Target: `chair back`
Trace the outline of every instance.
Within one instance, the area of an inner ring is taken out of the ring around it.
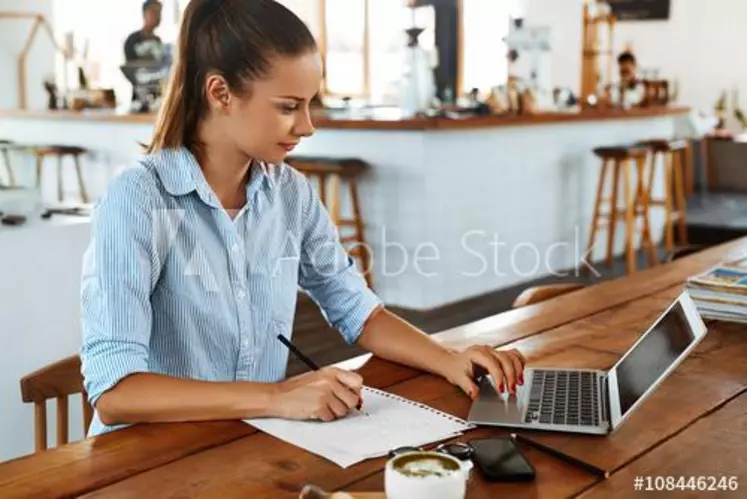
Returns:
[[[57,400],[56,421],[57,445],[63,445],[69,442],[69,413],[68,396],[81,393],[83,406],[84,434],[86,433],[93,415],[93,411],[87,399],[83,386],[83,378],[81,372],[81,359],[76,355],[49,365],[22,378],[20,382],[22,399],[24,403],[34,403],[35,413],[35,450],[39,452],[48,449],[47,436],[47,418],[46,401],[53,398]]]

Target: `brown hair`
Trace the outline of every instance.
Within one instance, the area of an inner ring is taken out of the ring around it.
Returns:
[[[178,52],[156,122],[154,137],[147,149],[148,153],[170,148],[187,147],[193,150],[197,147],[196,131],[208,108],[204,88],[207,75],[215,72],[225,78],[231,92],[241,96],[247,82],[259,80],[271,71],[271,58],[278,55],[287,56],[299,55],[316,48],[314,37],[304,23],[291,11],[274,0],[191,0],[185,9],[178,38]]]

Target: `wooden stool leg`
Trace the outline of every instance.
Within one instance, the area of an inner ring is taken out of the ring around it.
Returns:
[[[657,265],[658,261],[655,248],[651,236],[650,213],[650,199],[647,186],[645,181],[646,175],[646,157],[636,157],[637,177],[637,193],[636,198],[637,210],[640,210],[643,219],[642,240],[642,244],[646,249],[649,266]]]
[[[632,191],[631,180],[631,172],[632,166],[628,160],[623,166],[623,177],[625,205],[625,250],[628,273],[633,273],[636,269],[636,253],[634,244],[635,208],[635,199]]]
[[[593,259],[592,251],[596,242],[596,236],[598,232],[598,228],[602,202],[607,173],[609,166],[609,162],[603,159],[601,172],[598,180],[597,193],[592,216],[590,231],[588,238],[586,250],[586,254],[588,257]]]
[[[647,188],[649,200],[653,199],[653,190],[655,183],[655,176],[658,156],[656,152],[652,152],[650,155],[650,161],[648,173],[648,183]]]
[[[16,184],[14,173],[12,167],[8,150],[4,148],[2,151],[3,159],[8,177],[9,186],[14,187]]]
[[[57,156],[57,181],[58,201],[62,202],[64,198],[63,179],[63,157],[61,154]]]
[[[361,213],[357,182],[356,178],[350,178],[348,182],[352,205],[355,229],[356,239],[358,245],[360,258],[363,270],[364,276],[369,288],[373,289],[372,276],[371,277],[372,270],[370,267],[371,261],[371,257],[368,246],[366,244],[365,240],[363,219]]]
[[[667,253],[672,253],[674,249],[673,205],[673,184],[672,171],[673,167],[672,154],[668,153],[664,155],[664,186],[665,190],[664,194],[665,212],[665,246]]]
[[[612,186],[609,209],[610,211],[607,238],[607,243],[606,264],[608,268],[612,267],[614,255],[616,234],[618,222],[619,202],[618,197],[620,169],[622,166],[619,160],[614,160],[613,164],[612,179]]]
[[[69,439],[68,431],[69,427],[68,396],[57,397],[57,413],[56,417],[57,429],[57,445],[60,446],[68,443]]]
[[[673,174],[674,180],[675,210],[677,214],[678,226],[678,234],[679,244],[683,246],[687,246],[688,242],[686,218],[686,205],[684,189],[684,183],[686,181],[682,178],[686,176],[686,172],[682,171],[687,167],[680,162],[674,167]]]
[[[691,142],[687,141],[687,147],[683,151],[683,161],[685,194],[689,197],[694,194],[694,169],[693,148]]]
[[[87,204],[89,203],[89,199],[86,188],[84,182],[80,163],[79,159],[79,155],[75,155],[74,158],[75,165],[78,182],[80,196],[83,203]]]
[[[323,173],[318,174],[319,190],[319,195],[321,203],[326,207],[324,208],[329,208],[327,201],[327,176]]]
[[[47,450],[47,444],[46,405],[45,402],[36,402],[34,406],[35,410],[35,449],[37,452]]]

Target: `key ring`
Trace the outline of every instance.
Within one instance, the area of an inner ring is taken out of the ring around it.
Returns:
[[[435,449],[436,451],[450,455],[462,461],[466,461],[470,460],[474,452],[473,447],[469,443],[459,442],[455,442],[453,443],[445,443],[441,444]]]

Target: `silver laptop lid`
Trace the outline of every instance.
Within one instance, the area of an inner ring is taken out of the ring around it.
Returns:
[[[684,291],[656,320],[652,325],[631,347],[609,372],[610,421],[613,429],[617,428],[656,388],[682,361],[697,345],[706,334],[707,330],[690,296]]]

